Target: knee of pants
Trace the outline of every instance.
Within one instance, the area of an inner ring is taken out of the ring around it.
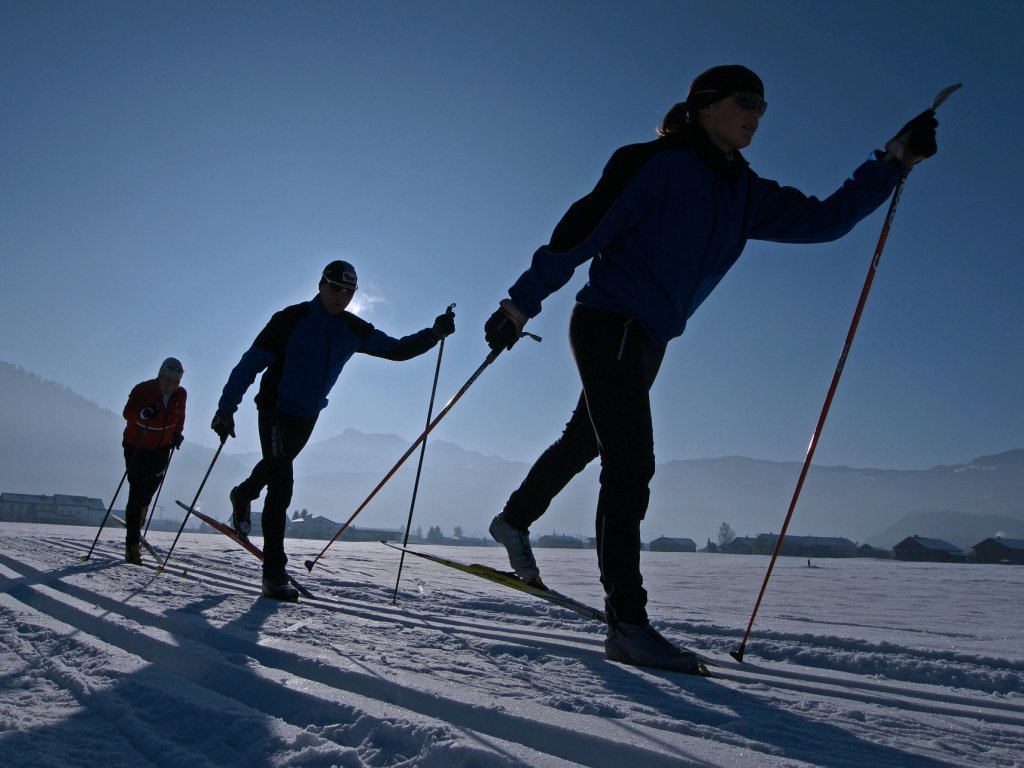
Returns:
[[[592,439],[588,442],[574,439],[568,439],[564,435],[553,446],[561,456],[567,467],[575,473],[579,473],[599,455],[596,439]]]
[[[130,488],[128,499],[125,504],[125,509],[134,508],[144,508],[148,506],[155,492],[156,488],[147,484],[138,483]]]
[[[653,454],[639,456],[635,455],[628,455],[616,456],[606,452],[602,457],[601,484],[620,487],[647,488],[655,473],[655,462]]]
[[[598,503],[599,517],[611,519],[620,525],[635,525],[639,531],[639,522],[645,518],[650,496],[649,483],[650,477],[641,472],[625,473],[606,472],[603,468],[600,478],[601,484]]]
[[[554,444],[567,461],[577,464],[580,468],[584,467],[599,455],[598,442],[589,415],[580,416],[575,412],[567,424],[562,434]]]
[[[136,522],[144,518],[148,510],[148,504],[126,504],[125,511],[124,513],[126,521],[130,523]]]
[[[269,507],[287,507],[291,500],[294,482],[292,463],[288,462],[273,462],[269,469],[267,480],[267,492],[265,504]]]
[[[602,534],[623,542],[635,539],[639,545],[641,523],[645,519],[649,500],[649,495],[612,498],[603,493],[598,506],[597,524],[602,530]]]

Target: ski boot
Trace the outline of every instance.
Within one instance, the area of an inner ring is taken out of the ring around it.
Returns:
[[[262,582],[262,595],[272,599],[289,602],[297,602],[299,595],[298,591],[288,580],[287,576],[283,574],[276,574],[274,575],[264,574]]]
[[[504,546],[508,554],[510,563],[517,576],[526,583],[537,588],[547,590],[540,576],[539,569],[532,551],[528,531],[524,532],[508,524],[499,513],[492,521],[489,527],[489,532],[496,541]]]
[[[649,623],[633,624],[609,621],[605,643],[606,658],[611,661],[638,666],[655,668],[694,674],[703,674],[701,662],[697,655],[687,649],[679,648],[655,630]]]
[[[251,502],[247,500],[243,500],[239,495],[237,486],[231,490],[229,497],[232,509],[231,523],[232,527],[236,534],[246,540],[251,530]]]
[[[129,564],[142,565],[141,552],[141,545],[137,543],[135,544],[126,544],[125,549],[125,562],[129,563]]]

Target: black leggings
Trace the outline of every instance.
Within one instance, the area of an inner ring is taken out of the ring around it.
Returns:
[[[640,525],[649,503],[649,484],[655,470],[653,431],[649,394],[665,353],[665,343],[651,339],[632,317],[576,305],[570,323],[570,341],[584,391],[560,439],[546,449],[504,507],[504,518],[509,524],[525,530],[546,511],[552,499],[597,456],[601,456],[600,490],[596,514],[596,535],[599,566],[610,618],[620,622],[645,623],[647,595],[640,570]]]
[[[291,501],[293,486],[293,462],[308,441],[317,420],[316,416],[306,418],[273,411],[259,410],[258,419],[262,458],[255,466],[247,479],[237,486],[237,492],[243,500],[253,501],[267,488],[261,520],[264,540],[264,555],[263,572],[281,580],[287,563],[284,547],[284,536],[288,506]]]
[[[170,444],[153,450],[137,448],[123,443],[129,489],[128,499],[125,505],[126,544],[132,545],[139,544],[141,527],[150,503],[160,483],[166,469],[171,448]]]

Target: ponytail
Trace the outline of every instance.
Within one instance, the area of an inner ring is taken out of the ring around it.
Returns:
[[[679,132],[691,124],[692,120],[688,103],[684,101],[676,104],[669,109],[657,130],[658,135],[664,137]]]

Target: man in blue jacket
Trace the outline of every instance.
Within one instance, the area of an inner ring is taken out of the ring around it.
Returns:
[[[640,524],[646,513],[655,466],[649,393],[670,340],[683,334],[687,321],[739,257],[748,238],[795,243],[823,242],[839,238],[889,198],[902,173],[936,151],[934,113],[927,111],[908,123],[882,151],[875,151],[838,190],[823,201],[756,175],[739,152],[750,144],[767,107],[761,78],[744,66],[714,67],[693,80],[686,100],[668,111],[655,141],[623,147],[614,153],[592,193],[574,203],[556,226],[549,244],[535,251],[532,262],[485,325],[485,337],[492,350],[513,345],[527,320],[541,312],[541,302],[568,282],[576,268],[589,261],[589,280],[577,295],[570,325],[570,341],[584,391],[562,437],[544,452],[490,526],[491,535],[506,547],[512,566],[522,579],[542,586],[528,531],[563,487],[591,461],[601,456],[600,490],[596,516],[597,555],[609,622],[605,656],[624,663],[694,672],[698,660],[694,654],[678,648],[649,625],[640,564]]]
[[[438,316],[431,327],[396,340],[346,310],[358,286],[354,266],[344,261],[333,261],[323,271],[315,299],[277,311],[229,375],[211,425],[222,441],[235,436],[233,416],[243,396],[260,371],[264,371],[256,399],[262,456],[247,479],[231,490],[232,525],[240,535],[247,536],[250,529],[250,505],[266,487],[262,523],[264,539],[263,594],[276,599],[295,600],[298,592],[288,582],[284,541],[287,508],[291,500],[293,485],[293,462],[308,441],[321,410],[328,404],[328,395],[346,363],[356,352],[396,361],[408,360],[426,352],[455,330],[454,315],[450,311]]]

